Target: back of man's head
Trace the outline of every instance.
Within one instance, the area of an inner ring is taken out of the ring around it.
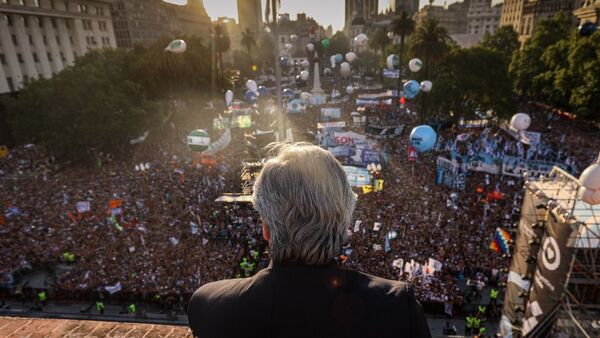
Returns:
[[[346,238],[346,229],[350,223],[356,200],[355,195],[352,191],[343,168],[330,152],[308,143],[270,145],[273,156],[266,161],[260,175],[254,185],[253,203],[267,227],[270,235],[270,251],[272,259],[276,262],[297,262],[311,265],[326,264],[337,255]]]

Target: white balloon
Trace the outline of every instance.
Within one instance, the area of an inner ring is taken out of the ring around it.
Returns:
[[[300,95],[302,99],[306,100],[307,101],[308,101],[312,99],[312,94],[308,92],[302,92]]]
[[[325,68],[323,72],[325,76],[331,75],[332,72],[331,68]]]
[[[315,47],[314,44],[310,43],[307,44],[307,49],[309,52],[313,52]]]
[[[580,188],[582,189],[581,199],[585,202],[591,205],[593,205],[600,204],[600,190],[591,190],[584,187]]]
[[[366,45],[367,41],[368,41],[368,37],[363,33],[362,33],[358,35],[354,38],[354,41],[357,46],[363,47],[362,46]]]
[[[187,45],[185,41],[180,39],[176,39],[178,40],[173,40],[165,49],[166,52],[170,52],[178,54],[184,53],[187,49]]]
[[[426,81],[421,82],[421,90],[424,92],[430,92],[432,89],[432,82],[428,80],[424,80]]]
[[[307,81],[309,78],[309,72],[305,70],[304,70],[300,72],[300,77],[303,81]]]
[[[293,45],[290,43],[286,43],[285,45],[285,49],[289,51],[293,48]]]
[[[257,87],[258,89],[257,83],[253,80],[248,80],[246,83],[246,88],[250,91],[255,93],[258,94]]]
[[[347,52],[345,58],[346,56],[346,60],[350,63],[354,62],[357,58],[357,55],[353,52]]]
[[[334,68],[332,69],[336,68],[336,56],[334,55],[333,54],[330,58],[331,68]]]
[[[596,191],[600,191],[600,154],[598,160],[583,171],[579,179],[580,184],[587,189]]]
[[[513,128],[519,131],[523,131],[525,130],[529,127],[531,123],[531,119],[529,115],[524,113],[516,113],[511,119],[510,123]]]
[[[148,161],[145,166],[146,170],[149,170],[150,168],[150,164]]]
[[[346,87],[346,91],[348,94],[352,94],[354,91],[354,87],[350,85]]]
[[[409,61],[409,69],[413,72],[418,72],[422,67],[422,62],[421,60],[417,58],[414,58]]]
[[[139,171],[140,169],[139,165],[136,165],[135,167],[135,171]]]
[[[308,68],[310,66],[310,62],[307,60],[302,60],[301,62],[301,66],[304,68]]]
[[[225,93],[226,104],[227,106],[231,105],[231,104],[233,100],[234,94],[231,90],[227,90],[226,95]]]
[[[390,54],[387,58],[386,60],[386,64],[389,70],[398,70],[399,65],[400,61],[398,55],[394,54]]]
[[[290,40],[295,42],[298,38],[299,37],[295,34],[291,34],[293,35],[290,35]]]
[[[349,63],[345,62],[342,62],[340,66],[340,73],[343,77],[347,77],[350,76],[351,72],[351,67]]]

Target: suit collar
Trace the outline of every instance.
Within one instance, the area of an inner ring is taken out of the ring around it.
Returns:
[[[297,262],[287,261],[279,262],[271,260],[269,264],[268,268],[272,269],[285,268],[295,267],[306,268],[337,268],[338,264],[336,260],[332,259],[329,263],[317,265],[313,265],[307,264],[303,262]]]

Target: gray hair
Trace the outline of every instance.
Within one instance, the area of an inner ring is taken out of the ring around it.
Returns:
[[[253,200],[254,206],[267,226],[270,234],[270,255],[275,262],[290,261],[313,265],[328,263],[338,254],[347,237],[346,229],[350,224],[356,201],[356,197],[351,188],[343,168],[330,152],[309,143],[278,143],[267,146],[275,155],[266,160],[262,170],[254,185]]]

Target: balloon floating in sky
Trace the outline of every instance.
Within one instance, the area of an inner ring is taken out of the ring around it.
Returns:
[[[422,81],[420,85],[421,91],[426,92],[430,92],[432,89],[432,82],[428,80],[424,80],[426,81]]]
[[[324,38],[321,42],[322,47],[326,49],[327,48],[330,46],[330,40],[328,38]]]
[[[336,66],[336,55],[332,55],[330,58],[331,68],[335,68]]]
[[[367,35],[366,35],[363,33],[361,33],[354,38],[354,41],[355,45],[361,47],[366,46],[368,39]]]
[[[292,99],[295,95],[294,91],[288,88],[284,88],[282,92],[283,96],[285,96],[289,99]]]
[[[339,63],[343,62],[344,58],[342,54],[336,54],[335,56],[335,60],[338,64]]]
[[[530,125],[531,123],[531,119],[529,115],[524,113],[517,113],[511,118],[510,125],[515,129],[519,131],[523,131],[527,129]]]
[[[308,80],[310,75],[308,71],[304,70],[300,72],[300,78],[303,80],[301,81],[306,81]]]
[[[311,93],[307,92],[302,92],[300,95],[302,99],[304,99],[306,101],[310,101],[312,98],[313,97]]]
[[[331,68],[325,68],[323,72],[324,75],[327,76],[331,75],[332,71]]]
[[[391,70],[397,70],[399,69],[400,61],[399,56],[395,54],[392,54],[387,57],[386,62],[387,68]]]
[[[294,42],[297,41],[298,37],[296,34],[291,34],[290,36],[290,40]]]
[[[418,72],[422,67],[422,62],[421,60],[417,58],[414,58],[409,61],[409,69],[413,72]]]
[[[578,28],[580,36],[588,36],[592,34],[597,30],[597,26],[593,23],[588,21],[579,26],[579,28]]]
[[[225,99],[227,107],[228,106],[230,106],[233,100],[234,95],[233,91],[229,90],[228,89],[225,95]]]
[[[305,59],[306,60],[302,60],[301,62],[301,66],[304,68],[308,68],[310,65],[309,61]]]
[[[353,52],[347,52],[345,56],[347,62],[352,63],[358,58],[356,54]]]
[[[579,179],[581,186],[582,194],[581,196],[583,201],[589,204],[593,205],[600,204],[600,154],[596,162],[584,170]]]
[[[313,52],[315,47],[314,44],[310,43],[308,43],[306,47],[309,52]]]
[[[431,150],[435,144],[437,138],[437,134],[430,126],[426,125],[421,125],[416,127],[411,131],[410,136],[410,142],[415,148],[418,152],[425,152]]]
[[[210,143],[210,138],[207,132],[203,130],[195,130],[190,133],[187,137],[187,145],[192,151],[199,152],[205,151]]]
[[[411,99],[417,96],[421,88],[421,86],[417,81],[413,80],[408,80],[403,86],[406,98]]]
[[[258,92],[260,96],[266,96],[268,93],[268,91],[266,87],[264,86],[259,86],[258,88]]]
[[[281,57],[280,58],[280,65],[284,67],[287,67],[289,63],[289,59],[287,57],[283,56]]]
[[[165,52],[171,52],[176,54],[180,54],[185,52],[187,48],[187,45],[185,41],[180,39],[176,39],[178,40],[174,40],[165,48]]]
[[[245,85],[248,90],[256,94],[258,94],[258,88],[257,83],[253,80],[248,80]]]
[[[285,48],[287,51],[291,51],[293,49],[293,45],[291,43],[287,43],[285,44]]]
[[[354,87],[350,85],[346,87],[346,92],[351,95],[351,93],[352,95],[354,91]]]
[[[342,62],[340,66],[340,73],[343,77],[347,78],[346,77],[350,76],[351,72],[351,67],[349,63],[345,62]]]

